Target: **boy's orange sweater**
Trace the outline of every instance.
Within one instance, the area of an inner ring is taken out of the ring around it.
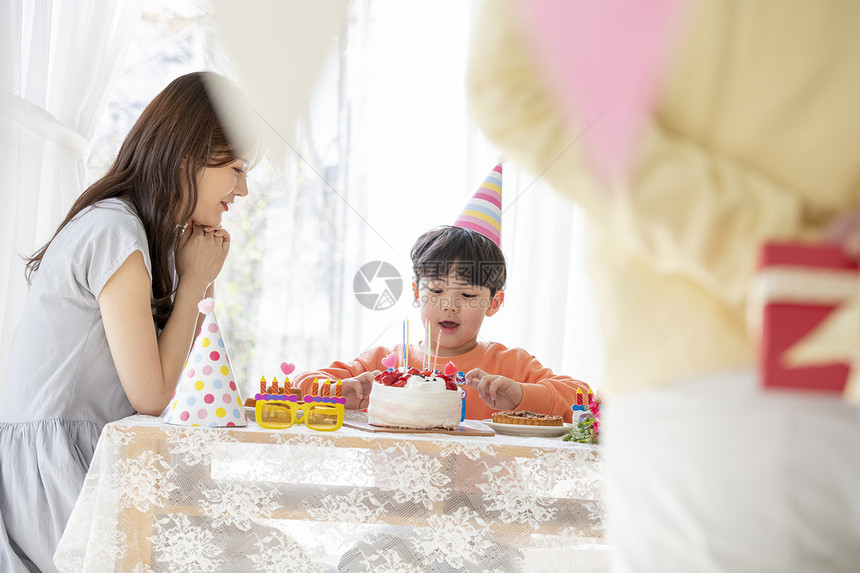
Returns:
[[[493,342],[480,342],[476,348],[462,355],[449,357],[440,357],[436,365],[436,370],[441,370],[448,361],[453,362],[459,370],[466,373],[475,368],[480,368],[488,373],[504,376],[523,384],[523,399],[516,411],[526,410],[553,415],[562,415],[566,422],[570,422],[572,413],[570,406],[576,403],[577,388],[587,393],[590,387],[585,383],[566,376],[556,375],[548,368],[543,367],[536,358],[519,348],[508,349],[504,345]],[[381,361],[393,352],[400,356],[402,345],[398,345],[394,348],[377,347],[367,350],[352,362],[335,362],[328,367],[317,371],[305,372],[296,377],[295,384],[301,387],[303,393],[309,393],[313,378],[337,380],[354,377],[364,372],[386,370]],[[467,387],[466,417],[470,419],[488,419],[494,411],[478,395],[476,390]],[[410,344],[409,366],[421,368],[425,355],[418,345]]]

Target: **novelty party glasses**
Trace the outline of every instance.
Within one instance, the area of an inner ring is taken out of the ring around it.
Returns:
[[[304,424],[310,429],[320,431],[336,431],[342,426],[344,420],[345,398],[339,397],[323,397],[306,395],[303,402],[299,401],[296,395],[267,395],[256,400],[255,416],[257,424],[262,428],[278,430],[288,428],[295,424]],[[302,412],[301,418],[298,412]]]

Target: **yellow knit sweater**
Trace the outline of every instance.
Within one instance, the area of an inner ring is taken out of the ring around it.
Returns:
[[[606,389],[611,392],[653,386],[681,376],[754,364],[756,349],[744,321],[745,300],[761,242],[770,239],[814,239],[833,218],[860,205],[860,19],[860,3],[837,0],[802,2],[718,0],[695,3],[661,89],[654,120],[646,127],[629,182],[614,190],[590,172],[580,146],[573,145],[543,175],[556,189],[575,198],[590,216],[590,269],[601,307],[601,324],[607,349]],[[575,138],[547,87],[508,3],[485,2],[477,21],[470,58],[468,85],[472,113],[489,138],[526,169],[540,174]]]

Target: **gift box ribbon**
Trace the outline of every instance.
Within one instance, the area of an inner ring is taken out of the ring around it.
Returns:
[[[761,269],[753,282],[748,309],[750,313],[748,317],[754,333],[760,334],[762,310],[766,304],[787,304],[837,306],[835,310],[809,333],[786,351],[783,358],[789,367],[812,366],[837,362],[848,361],[851,367],[844,393],[845,400],[860,404],[860,274],[856,270],[834,269],[781,265],[772,265]]]

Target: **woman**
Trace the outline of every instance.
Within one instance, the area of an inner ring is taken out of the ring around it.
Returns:
[[[210,97],[210,89],[236,89],[217,74],[201,72],[178,77],[151,101],[127,136],[111,169],[80,196],[49,242],[27,261],[27,277],[32,287],[12,343],[11,357],[0,403],[0,571],[56,571],[51,559],[79,493],[103,425],[136,412],[156,416],[168,405],[194,338],[198,319],[197,303],[211,292],[230,248],[230,235],[221,228],[221,218],[236,198],[246,196],[250,146],[241,147],[229,138]]]

